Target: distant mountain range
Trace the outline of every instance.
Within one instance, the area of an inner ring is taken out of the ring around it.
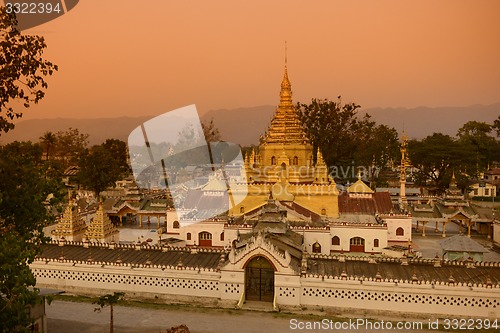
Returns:
[[[465,123],[472,120],[492,123],[500,114],[500,103],[486,106],[478,105],[463,107],[445,107],[431,108],[427,107],[409,108],[381,108],[361,109],[359,113],[361,116],[368,112],[374,121],[396,128],[400,132],[405,129],[410,138],[420,139],[435,132],[439,132],[453,136],[456,135],[458,129]],[[130,132],[136,127],[154,116],[142,116],[140,117],[127,117],[88,119],[76,119],[66,118],[27,120],[18,123],[14,130],[0,136],[0,143],[7,143],[15,141],[30,140],[35,141],[47,131],[57,132],[66,130],[71,127],[77,128],[83,133],[89,133],[90,144],[98,144],[109,138],[114,138],[126,141]],[[275,110],[275,106],[266,105],[262,106],[231,109],[212,110],[202,116],[202,120],[209,121],[213,118],[215,125],[220,131],[224,140],[244,145],[257,144],[259,137],[267,128]]]

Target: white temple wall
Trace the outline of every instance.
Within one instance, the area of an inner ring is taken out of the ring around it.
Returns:
[[[493,223],[493,238],[494,242],[496,242],[499,246],[500,244],[500,222],[497,222]]]
[[[300,276],[294,276],[275,273],[275,285],[274,292],[275,290],[276,300],[278,305],[296,306],[300,306],[301,282]]]
[[[163,294],[196,297],[203,297],[220,298],[220,273],[195,269],[167,269],[136,267],[128,265],[124,266],[103,266],[99,264],[75,264],[75,266],[70,262],[54,262],[36,261],[30,266],[37,280],[37,286],[88,294],[98,295],[116,291],[139,295],[152,298],[155,296]]]
[[[388,241],[407,242],[411,241],[412,233],[412,217],[400,217],[398,218],[385,218],[384,221],[387,225]],[[400,227],[404,229],[404,235],[401,236],[396,234],[396,229]]]
[[[365,239],[365,252],[373,252],[377,253],[381,252],[383,248],[387,246],[387,229],[379,227],[367,227],[363,228],[362,226],[357,227],[347,226],[338,226],[332,225],[330,227],[329,244],[331,251],[340,251],[349,252],[350,248],[350,238],[359,237]],[[340,245],[331,245],[331,238],[337,235],[340,239]],[[379,241],[379,245],[377,248],[374,243],[377,238]]]
[[[447,316],[499,318],[500,314],[500,287],[493,288],[479,287],[421,284],[385,282],[334,279],[311,277],[303,277],[301,281],[301,296],[300,301],[301,305],[347,308],[362,310],[402,312],[406,313],[427,314]]]
[[[314,243],[318,242],[321,246],[321,254],[330,254],[330,246],[331,242],[330,233],[326,230],[305,230],[303,234],[304,234],[304,244],[308,253],[313,253],[312,247]]]
[[[441,284],[382,281],[332,278],[327,277],[290,275],[277,272],[275,276],[275,292],[277,304],[283,306],[335,307],[348,312],[352,310],[380,312],[392,312],[445,316],[496,318],[500,317],[500,287],[480,285],[469,286]],[[181,299],[190,302],[208,302],[229,301],[228,306],[234,306],[240,300],[245,286],[245,275],[244,270],[233,271],[229,270],[215,271],[169,267],[165,269],[158,267],[138,267],[127,265],[120,266],[95,264],[65,262],[38,260],[30,265],[37,279],[37,286],[62,290],[83,294],[100,295],[116,291],[125,292],[130,297],[159,298],[169,300]]]
[[[245,271],[224,271],[224,270],[220,272],[220,298],[226,300],[232,300],[238,302],[240,299],[245,288]]]

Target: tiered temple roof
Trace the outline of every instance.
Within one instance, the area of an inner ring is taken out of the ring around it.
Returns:
[[[52,235],[58,238],[63,238],[70,241],[81,241],[84,234],[87,228],[85,221],[80,217],[72,199],[70,198],[68,205],[65,210],[58,222],[55,230],[52,231]]]
[[[97,240],[103,242],[108,242],[113,241],[118,242],[118,238],[119,230],[117,230],[106,213],[104,211],[103,206],[101,201],[99,207],[87,230],[85,236],[87,240]]]
[[[302,127],[296,111],[293,105],[292,96],[291,84],[288,77],[286,61],[284,75],[281,85],[280,98],[280,102],[272,120],[268,130],[265,135],[263,144],[289,144],[293,143],[298,144],[304,144],[308,142],[304,129]]]

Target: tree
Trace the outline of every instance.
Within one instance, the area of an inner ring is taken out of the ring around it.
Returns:
[[[126,157],[126,150],[125,143],[119,144],[118,141],[120,140],[112,141],[107,140],[104,144],[91,147],[89,150],[85,150],[78,163],[79,169],[77,177],[80,184],[85,188],[94,191],[96,197],[107,188],[115,185],[115,182],[125,175],[128,170],[127,162],[122,159]],[[122,146],[121,149],[125,149],[125,153],[115,151],[109,148],[113,146]]]
[[[346,165],[350,165],[353,159],[353,151],[355,150],[356,144],[353,139],[356,130],[358,130],[359,121],[356,116],[357,110],[360,106],[354,103],[341,105],[340,99],[338,102],[318,99],[312,99],[311,104],[298,103],[296,109],[299,117],[316,153],[318,147],[320,148],[327,164],[331,166],[335,165],[339,166]]]
[[[43,177],[45,173],[41,146],[30,142],[15,142],[0,148],[0,324],[0,332],[24,332],[26,327],[30,322],[26,308],[39,300],[37,288],[33,288],[35,284],[35,279],[29,267],[40,250],[40,245],[47,241],[43,232],[43,227],[54,219],[46,205],[56,205],[61,202],[63,185],[59,180],[48,179]],[[53,194],[52,199],[47,203],[48,194]]]
[[[446,187],[453,171],[457,174],[471,172],[475,159],[475,155],[472,146],[463,144],[448,135],[440,133],[436,133],[427,137],[420,141],[414,140],[409,140],[409,157],[413,166],[418,169],[417,176],[417,181],[422,185],[426,185],[428,181],[443,188]]]
[[[22,107],[27,108],[43,99],[48,85],[44,78],[51,75],[58,70],[57,65],[43,59],[42,55],[46,45],[43,37],[34,35],[33,36],[21,34],[16,28],[17,21],[14,14],[7,13],[6,7],[0,7],[0,120],[0,133],[9,131],[14,128],[13,119],[21,117],[23,113],[15,102],[22,102]]]
[[[50,131],[46,131],[40,138],[40,142],[44,148],[45,152],[45,160],[49,160],[50,152],[53,151],[57,141],[57,137]]]
[[[351,139],[356,142],[356,146],[353,159],[358,166],[372,166],[368,169],[370,172],[369,177],[372,182],[377,182],[376,178],[378,177],[377,172],[387,168],[391,161],[397,160],[400,156],[399,151],[399,143],[397,131],[393,128],[386,125],[375,125],[375,123],[371,124],[368,119],[360,123],[358,133]]]
[[[57,159],[61,161],[65,167],[78,164],[79,159],[86,149],[88,144],[88,139],[89,135],[84,133],[80,133],[79,129],[70,128],[65,131],[59,131],[55,134],[56,138],[56,142],[55,153],[57,155]]]
[[[118,302],[125,294],[122,292],[115,292],[112,294],[107,294],[100,297],[92,303],[94,304],[98,304],[100,307],[93,310],[96,311],[100,312],[104,307],[109,305],[110,307],[110,333],[113,333],[114,325],[114,321],[113,306],[118,303]]]
[[[500,116],[498,116],[498,117],[494,122],[492,126],[492,127],[496,132],[497,137],[500,137]]]
[[[118,168],[121,175],[130,173],[132,172],[128,163],[128,156],[127,145],[124,141],[116,139],[108,139],[101,145],[106,149],[113,154],[114,158],[116,162],[116,167]]]
[[[493,126],[495,126],[483,122],[473,121],[469,121],[462,126],[458,131],[457,136],[462,144],[474,147],[476,160],[476,164],[480,167],[481,170],[484,170],[488,164],[494,161],[498,158],[499,150],[499,144],[496,139],[492,134]]]
[[[206,122],[204,121],[201,123],[206,142],[210,142],[221,141],[221,135],[219,130],[215,125],[213,117],[210,121],[211,122]]]

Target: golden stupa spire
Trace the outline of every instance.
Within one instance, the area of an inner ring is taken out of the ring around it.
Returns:
[[[269,128],[264,137],[263,143],[268,144],[306,144],[308,141],[304,131],[301,126],[298,116],[293,104],[292,97],[291,83],[288,77],[287,66],[287,47],[285,42],[285,53],[284,76],[281,84],[280,97],[280,102],[271,122]]]
[[[291,84],[288,77],[287,66],[287,45],[285,40],[285,55],[284,74],[283,79],[281,84],[280,99],[280,103],[279,107],[282,108],[288,108],[292,106],[293,105],[292,101],[292,97]]]

